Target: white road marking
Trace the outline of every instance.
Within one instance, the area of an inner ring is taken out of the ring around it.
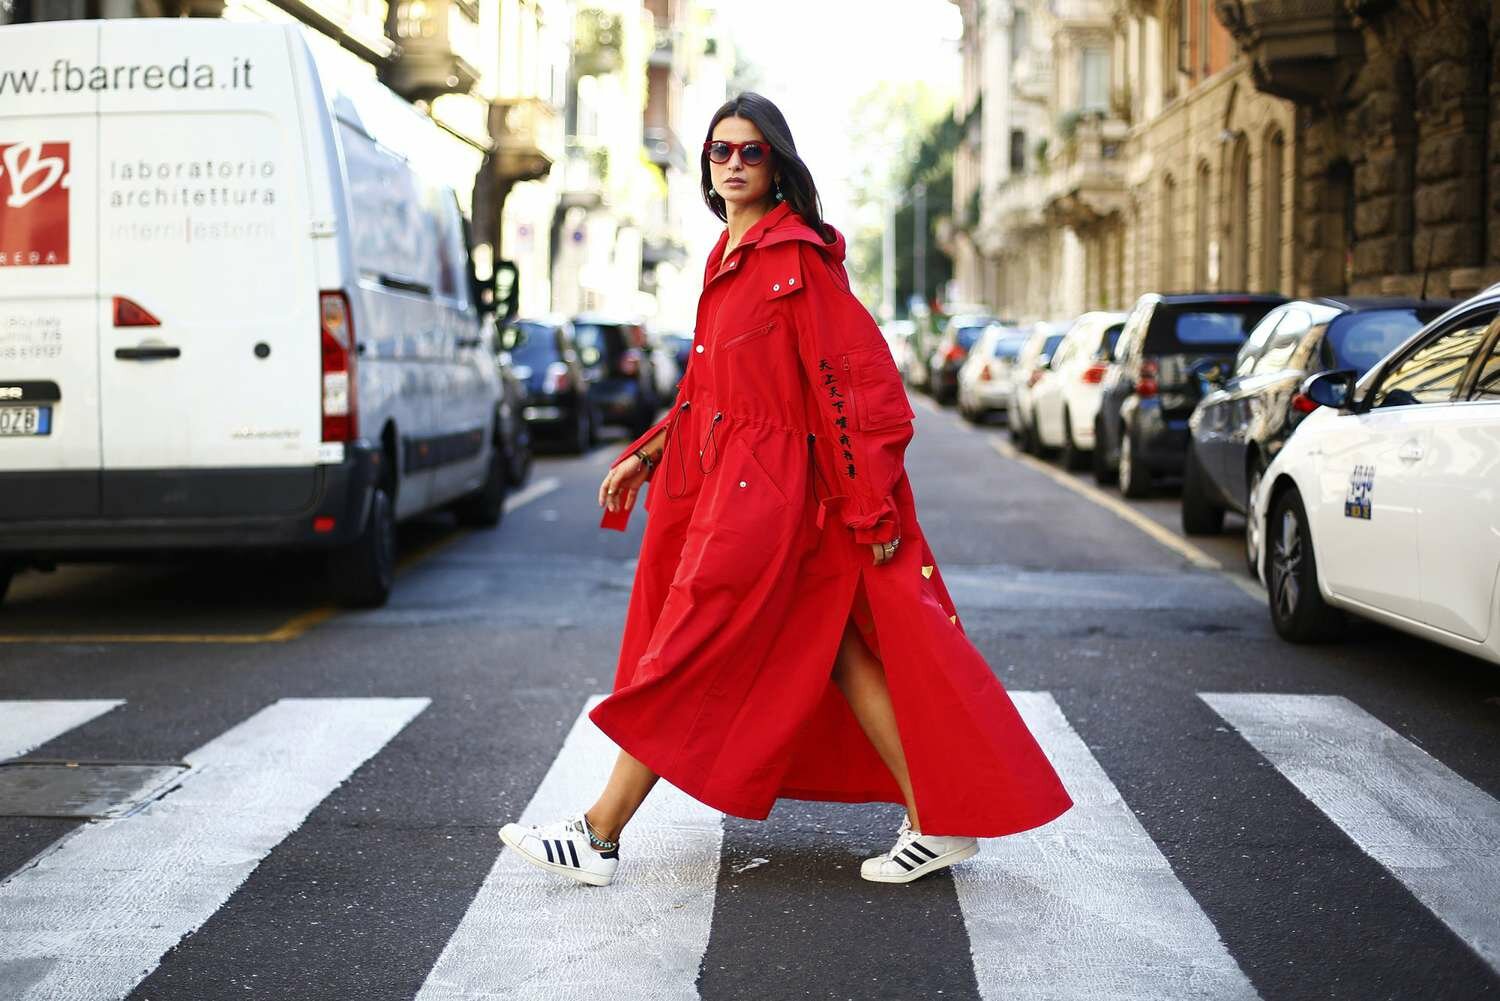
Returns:
[[[501,853],[418,995],[418,1001],[489,998],[523,1001],[588,1001],[625,994],[640,1001],[697,1001],[696,978],[709,938],[722,843],[722,816],[663,781],[658,784],[621,839],[621,863],[613,886],[598,889],[534,868],[496,841]],[[617,748],[586,716],[603,695],[589,699],[519,821],[524,824],[548,823],[586,809],[603,786],[616,758]]]
[[[515,493],[509,495],[504,503],[504,510],[508,513],[513,511],[530,502],[558,489],[560,485],[559,479],[555,477],[547,477],[534,481]]]
[[[0,885],[0,996],[10,1001],[103,1001],[123,998],[158,965],[163,955],[217,911],[263,859],[330,793],[429,704],[426,698],[281,699],[186,757],[193,768],[178,789],[134,816],[82,826]]]
[[[64,733],[86,723],[123,703],[122,700],[27,700],[0,702],[0,760],[20,756]]]
[[[997,1001],[1067,1001],[1092,997],[1155,1001],[1254,999],[1259,996],[1231,956],[1214,927],[1047,692],[1013,692],[1012,699],[1060,775],[1076,805],[1056,821],[1037,829],[1003,838],[982,839],[980,855],[951,870],[971,943],[980,997]]]
[[[1490,966],[1500,972],[1500,803],[1350,701],[1340,696],[1203,693],[1199,695],[1365,852],[1387,869]]]

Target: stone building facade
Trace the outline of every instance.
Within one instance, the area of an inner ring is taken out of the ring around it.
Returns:
[[[1304,257],[1289,290],[1301,294],[1334,292],[1403,294],[1468,295],[1500,279],[1500,65],[1495,58],[1500,36],[1500,5],[1487,0],[1312,0],[1292,4],[1277,0],[1216,0],[1217,13],[1246,52],[1258,89],[1296,102],[1296,157],[1292,167],[1299,213],[1294,238]]]

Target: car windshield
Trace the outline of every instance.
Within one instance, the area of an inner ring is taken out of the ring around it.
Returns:
[[[585,365],[594,365],[599,363],[602,358],[615,358],[623,354],[626,348],[624,332],[621,327],[609,324],[577,323],[574,328],[580,358]]]
[[[1176,318],[1175,332],[1177,341],[1185,345],[1210,344],[1240,344],[1247,334],[1246,314],[1241,312],[1215,311],[1180,312]]]
[[[971,348],[985,329],[987,325],[962,326],[957,328],[955,334],[958,344],[967,350]]]
[[[556,341],[553,328],[542,324],[522,322],[513,325],[506,333],[504,340],[512,343],[508,349],[515,362],[533,366],[545,365],[557,358]]]
[[[1027,336],[1023,334],[1006,334],[996,340],[993,351],[993,357],[1003,359],[1015,359],[1027,341]]]
[[[1044,342],[1042,347],[1041,356],[1049,358],[1055,353],[1058,346],[1064,338],[1065,334],[1055,334],[1047,337]]]
[[[1422,311],[1408,308],[1370,311],[1346,315],[1331,325],[1326,340],[1332,349],[1335,369],[1353,369],[1361,376],[1438,314],[1439,310]]]
[[[1113,357],[1115,347],[1123,330],[1123,322],[1112,325],[1106,330],[1104,344],[1100,347],[1099,357],[1108,358]]]

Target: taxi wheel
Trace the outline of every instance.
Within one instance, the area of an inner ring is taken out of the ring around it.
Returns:
[[[396,538],[394,510],[390,493],[382,483],[374,488],[365,527],[360,536],[350,544],[329,554],[327,566],[332,590],[342,604],[350,607],[365,608],[380,607],[386,603],[392,588],[395,568]]]
[[[1343,623],[1341,613],[1327,604],[1319,591],[1316,564],[1305,509],[1296,488],[1291,488],[1280,494],[1273,503],[1267,531],[1267,577],[1269,610],[1276,632],[1292,643],[1311,643],[1336,637]]]

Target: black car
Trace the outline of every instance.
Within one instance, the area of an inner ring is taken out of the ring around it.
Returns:
[[[1190,444],[1183,475],[1182,526],[1189,535],[1221,532],[1226,509],[1245,514],[1255,484],[1302,418],[1317,407],[1297,391],[1306,377],[1325,370],[1352,370],[1358,377],[1457,301],[1386,298],[1322,298],[1291,301],[1270,311],[1251,332],[1232,365],[1221,372],[1204,372],[1211,389],[1190,417]]]
[[[643,434],[655,421],[657,412],[661,407],[647,334],[643,325],[637,322],[591,314],[573,317],[572,326],[579,357],[590,383],[590,398],[595,412],[603,424],[624,425],[633,437]]]
[[[675,359],[677,366],[678,384],[685,375],[692,354],[693,334],[689,332],[670,331],[661,334],[660,339],[662,346],[671,351]]]
[[[537,439],[560,445],[579,453],[586,452],[595,439],[598,423],[590,395],[588,374],[575,347],[570,326],[565,322],[523,318],[508,324],[500,333],[500,348],[509,354],[514,375],[526,389],[520,415]]]
[[[950,403],[956,401],[958,389],[958,373],[970,350],[988,326],[999,321],[987,314],[957,314],[948,320],[933,349],[929,362],[929,375],[926,388],[935,400],[941,403]]]
[[[1187,450],[1189,418],[1203,393],[1201,373],[1232,363],[1248,333],[1270,309],[1286,301],[1286,296],[1265,294],[1198,293],[1165,295],[1148,292],[1135,303],[1116,345],[1113,363],[1105,377],[1102,401],[1095,428],[1094,475],[1103,484],[1117,478],[1123,495],[1134,498],[1148,495],[1156,476],[1181,475]]]

